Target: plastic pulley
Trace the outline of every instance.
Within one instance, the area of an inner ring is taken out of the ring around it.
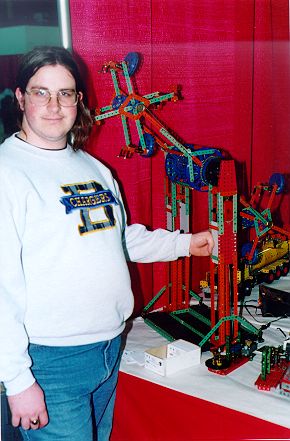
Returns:
[[[140,155],[143,157],[150,157],[153,155],[155,148],[154,150],[155,144],[155,140],[154,136],[148,133],[145,133],[143,136],[147,151],[147,152]],[[139,146],[141,147],[141,142],[139,142]]]
[[[123,104],[127,97],[124,95],[116,95],[113,100],[112,103],[112,107],[115,111],[116,110]]]
[[[190,178],[190,173],[188,161],[191,159],[187,159],[186,176],[186,182],[189,186],[197,191],[201,191],[199,192],[206,191],[201,188],[205,187],[205,183],[203,181],[201,177],[201,167],[194,163],[192,163],[194,177],[194,181],[191,181]]]
[[[249,260],[247,257],[251,251],[252,249],[252,243],[248,242],[248,243],[243,244],[241,251],[242,257],[246,259],[248,264],[256,264],[258,261],[258,251],[256,248],[253,254],[252,259]]]
[[[177,160],[176,162],[177,156],[177,155],[172,154],[168,153],[166,156],[165,165],[166,174],[170,180],[170,181],[175,183],[178,181],[177,164]]]
[[[276,194],[280,194],[283,190],[285,185],[285,178],[283,174],[279,173],[276,173],[272,174],[269,180],[269,185],[272,186],[276,184],[277,186]]]
[[[140,58],[138,53],[136,52],[129,52],[125,58],[124,61],[126,62],[129,76],[132,76],[135,72],[136,71],[139,64],[139,60]]]
[[[254,226],[254,220],[249,219],[241,216],[242,228],[250,228]],[[243,213],[248,214],[253,217],[253,215],[251,211],[247,208],[245,208],[241,210]]]
[[[187,183],[193,188],[198,191],[204,192],[208,191],[208,184],[217,185],[218,181],[219,170],[220,164],[220,158],[221,154],[218,149],[213,153],[206,153],[202,154],[204,149],[205,153],[210,148],[206,147],[203,147],[195,151],[192,145],[188,145],[192,150],[200,154],[195,156],[201,161],[202,165],[200,166],[194,163],[192,163],[194,175],[194,182],[191,181],[189,173],[190,169],[188,164],[187,171]]]
[[[220,166],[222,158],[218,156],[208,156],[202,166],[202,178],[206,185],[218,186],[218,180],[219,176]]]
[[[181,156],[179,160],[179,164],[182,169],[182,179],[185,184],[198,191],[202,191],[201,189],[204,185],[200,178],[201,177],[200,168],[197,164],[196,164],[190,159],[186,157],[187,156]],[[189,162],[190,160],[192,161],[192,167],[194,178],[193,182],[190,177],[190,167]],[[193,152],[195,151],[194,145],[192,144],[185,144],[185,147]]]

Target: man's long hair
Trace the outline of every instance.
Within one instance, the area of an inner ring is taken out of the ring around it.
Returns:
[[[68,134],[68,140],[72,145],[75,150],[82,149],[89,136],[93,123],[93,121],[87,106],[87,97],[82,79],[80,74],[80,70],[77,63],[69,51],[61,47],[47,46],[40,46],[33,49],[22,57],[20,63],[16,80],[16,87],[19,87],[20,91],[24,94],[28,83],[31,77],[41,68],[45,66],[51,66],[60,65],[66,68],[71,74],[75,80],[77,93],[81,91],[83,94],[83,99],[77,103],[77,115],[73,126]],[[23,114],[19,107],[18,122],[20,128],[21,126]]]

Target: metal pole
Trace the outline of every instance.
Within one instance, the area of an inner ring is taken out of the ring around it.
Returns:
[[[67,49],[71,50],[72,48],[71,31],[70,10],[69,5],[69,0],[57,0],[57,4],[58,16],[60,32],[62,46]]]

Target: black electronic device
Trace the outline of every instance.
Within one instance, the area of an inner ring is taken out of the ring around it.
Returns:
[[[272,316],[277,317],[286,316],[290,316],[290,292],[280,290],[261,284],[259,286],[259,302],[261,310],[263,316]]]

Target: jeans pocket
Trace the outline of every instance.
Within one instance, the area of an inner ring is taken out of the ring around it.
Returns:
[[[104,359],[104,366],[105,370],[104,375],[104,380],[102,381],[106,381],[110,376],[116,367],[117,362],[119,365],[120,361],[120,354],[121,338],[122,337],[118,336],[113,339],[107,342],[104,351],[103,355]]]

